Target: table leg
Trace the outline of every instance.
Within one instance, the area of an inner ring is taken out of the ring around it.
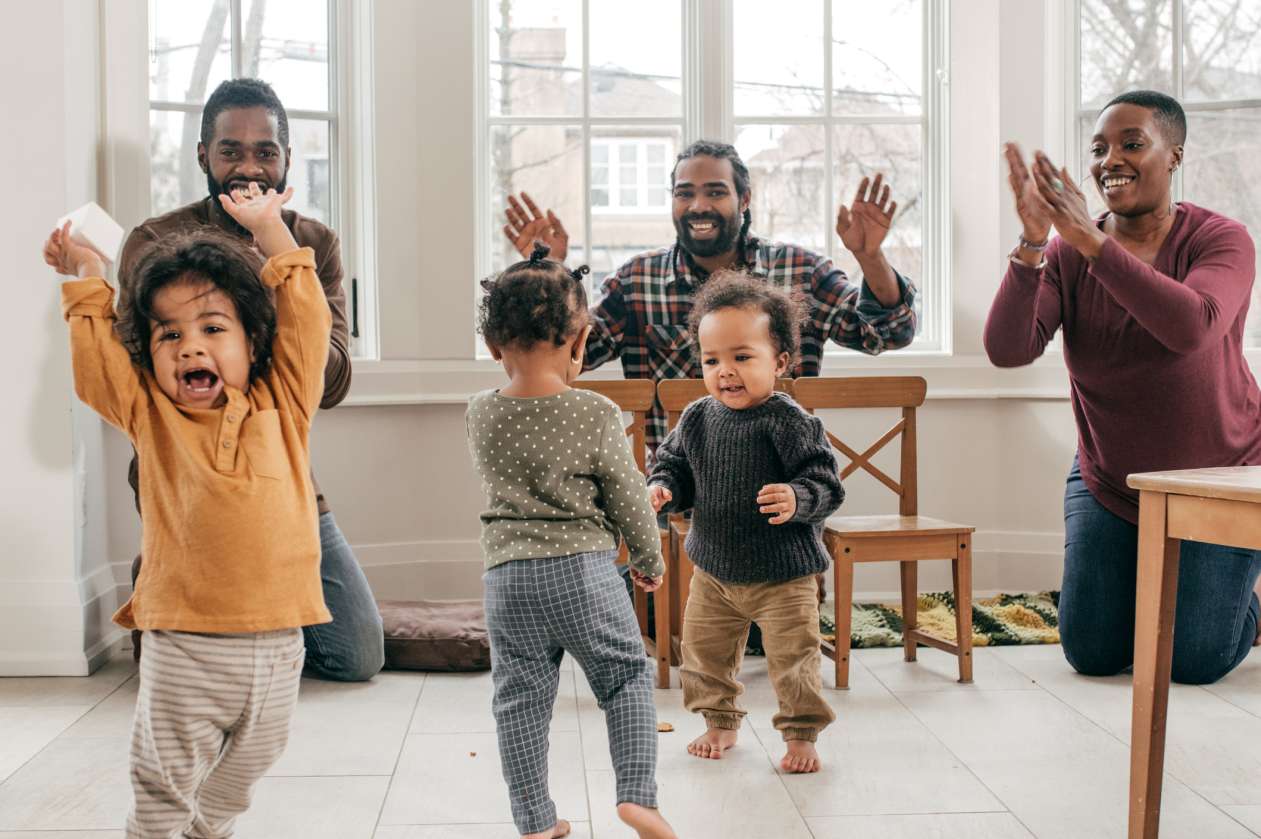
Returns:
[[[1129,839],[1154,839],[1158,837],[1169,686],[1170,682],[1180,541],[1166,536],[1166,493],[1143,491],[1140,495],[1140,505],[1135,632],[1129,816]]]

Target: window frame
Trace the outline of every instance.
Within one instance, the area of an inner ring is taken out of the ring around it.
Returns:
[[[341,244],[352,359],[371,359],[379,357],[376,310],[377,294],[375,279],[375,217],[371,183],[375,173],[371,126],[373,122],[372,19],[374,0],[323,0],[328,16],[328,108],[323,110],[285,108],[289,119],[326,123],[328,132],[329,217],[325,223],[338,234]],[[242,0],[229,0],[230,79],[241,78],[243,54]],[[144,73],[144,99],[149,131],[155,113],[202,114],[204,103],[151,99],[148,72]],[[154,213],[151,188],[141,199],[149,217]],[[145,3],[143,39],[147,48],[149,27],[149,5]]]
[[[668,188],[663,180],[659,187],[663,192],[661,204],[648,203],[648,192],[653,187],[647,173],[651,165],[647,158],[647,152],[650,146],[661,147],[664,157],[663,166],[669,168],[672,156],[671,144],[667,139],[629,136],[602,135],[592,138],[592,151],[598,146],[606,146],[609,151],[608,161],[604,164],[608,171],[608,178],[602,187],[592,183],[588,185],[588,198],[593,214],[606,216],[623,215],[653,215],[670,210],[671,204]],[[621,180],[621,147],[628,144],[635,145],[637,152],[635,163],[635,179],[630,186]],[[632,205],[621,204],[621,191],[633,187],[636,194],[636,203]],[[598,188],[602,188],[608,193],[608,203],[600,205],[591,200],[591,193]],[[593,159],[592,174],[597,165]]]
[[[501,234],[490,218],[502,208],[490,207],[489,139],[492,128],[501,125],[581,125],[583,132],[583,243],[589,249],[593,215],[605,215],[605,210],[593,208],[591,200],[591,128],[604,126],[661,125],[680,126],[683,146],[704,136],[735,142],[737,125],[771,122],[778,125],[819,123],[827,117],[829,126],[855,121],[871,125],[875,119],[831,116],[832,0],[819,0],[825,17],[820,46],[825,50],[826,117],[734,117],[733,26],[735,0],[682,0],[682,112],[680,117],[591,117],[589,0],[582,0],[584,96],[582,112],[575,116],[492,117],[489,110],[490,70],[489,23],[491,19],[490,0],[476,0],[475,11],[475,228],[475,277],[491,274],[492,237]],[[896,117],[880,121],[921,124],[924,277],[911,276],[919,292],[921,326],[914,343],[899,354],[952,355],[953,297],[949,278],[952,264],[949,159],[949,42],[950,0],[923,0],[923,106],[919,117]],[[833,229],[838,201],[828,166],[825,211],[828,218],[827,255],[832,256],[839,245]],[[829,342],[827,355],[846,355],[854,353]],[[475,281],[471,291],[476,307],[479,291]],[[487,357],[478,340],[477,358]],[[831,149],[832,132],[827,130],[828,153]]]

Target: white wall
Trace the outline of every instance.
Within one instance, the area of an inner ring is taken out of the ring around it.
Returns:
[[[314,468],[379,597],[477,597],[481,591],[477,515],[482,503],[465,450],[462,402],[468,393],[501,381],[495,365],[474,361],[472,336],[475,154],[472,4],[376,0],[373,9],[377,242],[380,361],[358,363],[350,404],[320,415],[313,431]],[[837,356],[824,372],[850,375],[903,373],[927,376],[930,399],[920,414],[920,502],[923,513],[975,524],[977,591],[1042,589],[1057,586],[1062,556],[1061,496],[1075,438],[1062,361],[1053,354],[1025,370],[994,370],[982,354],[980,332],[1016,229],[998,153],[1005,138],[1054,148],[1060,133],[1047,97],[1050,56],[1038,30],[1051,0],[971,0],[951,4],[952,355]],[[39,361],[35,369],[16,368],[17,411],[6,439],[5,523],[18,548],[0,559],[0,585],[21,580],[27,594],[0,597],[35,604],[28,581],[45,580],[80,618],[43,624],[75,636],[60,647],[87,651],[89,638],[104,638],[100,618],[127,589],[127,567],[138,546],[138,528],[124,476],[131,450],[119,434],[106,428],[102,468],[96,468],[95,420],[81,422],[87,514],[77,531],[64,335],[49,288],[16,284],[17,303],[42,317],[15,323],[14,346]],[[38,264],[37,243],[48,219],[92,193],[91,144],[66,113],[83,90],[55,103],[46,94],[82,84],[42,36],[20,40],[2,59],[23,69],[6,75],[4,101],[20,103],[14,112],[40,113],[38,139],[8,135],[0,143],[27,143],[17,181],[40,207],[25,204],[3,228],[21,276],[51,280]],[[143,29],[143,4],[101,0],[107,11],[110,80],[101,80],[107,129],[102,199],[126,225],[141,220],[146,189],[143,47],[116,58],[117,43]],[[23,24],[63,32],[65,8],[96,10],[95,2],[66,0],[22,10]],[[891,511],[891,498],[873,480],[854,477],[846,507],[853,512]],[[896,590],[893,568],[860,568],[858,589],[871,597]],[[842,420],[856,439],[874,440],[891,419],[863,414]],[[27,620],[0,617],[0,662],[11,656]],[[107,559],[113,569],[98,601],[75,588]],[[923,586],[945,587],[945,568],[924,567]],[[77,40],[94,41],[95,26],[80,25]],[[75,553],[74,533],[84,534],[81,556]],[[30,85],[32,71],[50,83]]]
[[[106,487],[111,476],[103,466],[102,423],[73,397],[66,328],[60,314],[56,277],[41,263],[40,246],[60,215],[98,195],[99,59],[98,4],[92,0],[50,0],[36,4],[17,4],[7,11],[14,36],[0,56],[0,99],[9,118],[0,138],[0,158],[6,162],[5,199],[0,208],[0,249],[6,256],[8,326],[2,331],[6,359],[5,390],[10,408],[4,412],[0,451],[5,476],[0,492],[5,549],[0,553],[0,675],[26,673],[85,674],[102,659],[119,634],[108,621],[117,600],[107,547]]]

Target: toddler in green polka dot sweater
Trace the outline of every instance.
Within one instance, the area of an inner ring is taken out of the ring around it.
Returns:
[[[486,616],[491,646],[495,713],[501,761],[516,826],[525,839],[551,839],[568,835],[571,826],[558,816],[547,790],[547,744],[564,652],[579,663],[605,716],[616,779],[618,816],[644,839],[676,839],[657,809],[655,773],[657,745],[656,716],[650,667],[633,608],[614,565],[619,542],[625,542],[635,583],[649,592],[658,588],[664,571],[659,533],[643,476],[636,467],[617,406],[604,396],[570,387],[580,372],[589,325],[581,274],[546,258],[547,248],[539,244],[531,257],[485,282],[478,326],[494,358],[503,364],[511,383],[470,398],[466,421],[472,459],[487,496],[487,509],[481,514]]]

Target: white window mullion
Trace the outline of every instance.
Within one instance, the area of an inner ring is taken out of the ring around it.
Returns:
[[[833,92],[835,85],[833,75],[833,6],[831,0],[822,0],[823,10],[823,76],[825,88],[824,93],[824,122],[823,126],[824,140],[824,184],[825,198],[823,202],[824,213],[822,241],[826,243],[825,252],[828,257],[835,259],[837,255],[837,238],[830,222],[836,215],[839,200],[835,194],[835,157],[833,145],[833,108]]]
[[[584,209],[584,233],[585,263],[589,264],[594,262],[594,252],[590,178],[591,166],[591,142],[592,144],[590,113],[591,89],[590,64],[590,0],[582,0],[582,91],[582,135],[583,147],[582,151],[583,169],[581,183],[582,205]],[[610,149],[609,179],[610,183],[609,200],[612,207],[614,193],[612,189],[613,173],[613,148]],[[594,279],[588,278],[589,288],[593,288]]]

